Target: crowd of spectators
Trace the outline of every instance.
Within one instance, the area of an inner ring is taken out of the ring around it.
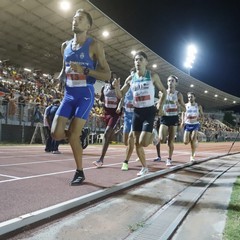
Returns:
[[[224,141],[231,140],[234,138],[236,131],[232,128],[224,124],[220,121],[217,119],[213,119],[210,117],[204,117],[201,128],[201,131],[206,135],[207,141]]]
[[[0,62],[0,93],[1,91],[0,100],[0,118],[6,118],[10,120],[15,120],[20,121],[31,122],[32,126],[36,122],[42,122],[43,118],[43,114],[46,107],[50,105],[55,98],[61,100],[63,96],[63,92],[61,90],[60,84],[58,79],[54,79],[53,75],[43,74],[40,70],[31,71],[27,71],[23,68],[10,65],[8,61]],[[92,123],[93,122],[99,126],[97,127],[102,127],[103,108],[99,101],[99,94],[95,94],[95,103],[91,113],[89,121]]]

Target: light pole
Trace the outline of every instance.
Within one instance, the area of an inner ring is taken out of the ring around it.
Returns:
[[[196,47],[192,44],[188,46],[187,49],[187,55],[186,60],[184,64],[184,67],[188,69],[187,70],[188,75],[190,75],[190,71],[194,62],[195,58],[196,58],[195,53],[196,55],[197,51]]]

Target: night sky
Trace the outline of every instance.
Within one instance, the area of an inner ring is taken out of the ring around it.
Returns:
[[[196,45],[198,49],[195,62],[191,71],[191,76],[216,88],[234,95],[240,97],[240,90],[239,86],[240,76],[239,72],[240,68],[240,12],[239,1],[225,0],[220,1],[210,0],[91,0],[91,2],[132,35],[168,62],[183,71],[187,72],[183,65],[186,58],[186,49],[188,44],[192,43]]]

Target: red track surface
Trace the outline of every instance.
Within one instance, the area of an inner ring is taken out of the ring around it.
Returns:
[[[73,187],[69,186],[69,182],[74,175],[75,165],[69,145],[60,145],[60,150],[62,154],[57,155],[45,153],[43,145],[35,145],[15,146],[0,146],[0,190],[1,194],[0,211],[0,222],[4,221],[38,210],[102,189],[136,178],[136,174],[141,168],[141,163],[134,161],[137,157],[134,150],[132,160],[129,164],[129,171],[121,171],[120,169],[125,156],[125,146],[121,145],[110,145],[104,161],[103,168],[97,169],[92,164],[93,161],[97,160],[101,152],[101,145],[90,145],[84,151],[84,169],[86,180],[82,185]],[[232,145],[231,153],[240,152],[240,142],[224,142],[222,143],[200,143],[197,153],[196,160],[227,154]],[[190,151],[190,145],[185,146],[181,143],[176,143],[175,148],[173,162],[174,166],[189,161]],[[156,151],[154,146],[150,146],[144,149],[146,154],[150,171],[158,171],[167,167],[164,162],[156,163],[152,161],[156,156]],[[165,160],[167,156],[167,147],[165,143],[161,148],[162,159]]]

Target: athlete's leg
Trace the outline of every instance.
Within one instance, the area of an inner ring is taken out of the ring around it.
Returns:
[[[198,146],[198,141],[197,139],[198,131],[194,131],[196,130],[192,131],[191,136],[191,155],[193,159],[194,159],[197,146]]]
[[[168,134],[168,126],[167,126],[163,124],[161,124],[159,130],[159,134],[160,142],[162,143],[166,143],[166,141]]]
[[[114,129],[110,126],[107,126],[107,127],[104,134],[103,139],[103,143],[101,155],[98,161],[103,162],[105,155],[109,146],[111,140],[114,133]]]
[[[131,132],[129,133],[125,133],[125,136],[128,136],[127,143],[126,153],[126,157],[122,165],[122,166],[121,170],[126,171],[128,170],[128,163],[132,154],[132,153],[134,149],[134,140],[133,133]]]
[[[169,152],[168,150],[169,155],[169,159],[172,159],[172,157],[174,149],[174,145],[175,135],[177,130],[177,126],[169,126],[169,130],[168,141]]]
[[[134,141],[133,132],[130,132],[128,135],[128,143],[126,151],[126,159],[128,162],[130,158],[134,149]]]
[[[139,138],[139,142],[143,147],[147,147],[151,142],[152,144],[153,136],[152,132],[150,132],[142,131]]]
[[[82,130],[86,122],[86,120],[84,119],[74,117],[69,126],[68,136],[69,142],[72,149],[73,153],[77,168],[77,170],[83,170],[82,159],[82,155],[83,151],[81,143],[79,140],[80,137],[82,133]]]
[[[190,131],[186,131],[185,129],[183,137],[183,142],[186,146],[190,141],[190,137],[191,133]]]
[[[123,132],[123,142],[125,146],[128,146],[129,136],[129,132]]]
[[[69,136],[66,136],[66,132],[65,130],[66,124],[68,120],[68,118],[56,115],[55,116],[52,124],[51,131],[52,137],[56,140],[60,140],[65,139]]]
[[[141,162],[143,167],[146,167],[145,153],[143,147],[139,142],[141,132],[137,132],[135,131],[133,132],[135,145],[137,154]]]

